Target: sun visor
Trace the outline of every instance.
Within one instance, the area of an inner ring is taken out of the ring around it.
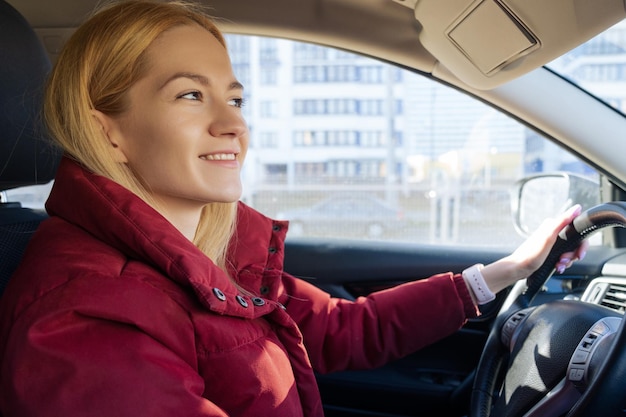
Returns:
[[[422,45],[444,66],[458,78],[474,88],[483,89],[493,88],[534,69],[558,57],[623,19],[626,15],[623,0],[596,0],[592,1],[564,0],[445,0],[392,0],[414,10],[415,18],[420,24],[419,38]]]

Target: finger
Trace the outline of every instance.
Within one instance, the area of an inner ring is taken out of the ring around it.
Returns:
[[[571,258],[566,256],[562,256],[559,260],[555,266],[556,272],[560,274],[561,274],[570,266],[572,262]]]
[[[577,216],[581,214],[582,210],[582,209],[581,205],[577,204],[571,207],[563,213],[560,219],[560,223],[561,227],[564,227],[571,223]]]
[[[590,243],[586,240],[583,240],[577,249],[574,251],[567,252],[562,254],[557,263],[555,267],[558,273],[563,273],[565,269],[569,268],[575,260],[582,260],[585,256]]]
[[[590,245],[590,242],[586,239],[581,242],[581,243],[577,249],[575,255],[575,259],[580,260],[584,259],[585,256]]]

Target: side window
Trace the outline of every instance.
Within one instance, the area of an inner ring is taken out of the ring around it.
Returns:
[[[419,75],[369,58],[320,46],[284,40],[236,35],[226,35],[235,74],[245,86],[246,104],[243,110],[251,131],[250,147],[242,176],[244,187],[243,201],[271,217],[291,220],[289,236],[388,240],[430,244],[514,247],[523,240],[514,224],[511,208],[511,190],[520,179],[544,173],[570,173],[586,186],[584,192],[599,195],[598,185],[598,174],[579,159],[518,122],[471,97]],[[52,185],[47,185],[9,190],[0,194],[0,201],[20,201],[24,207],[42,208]],[[548,213],[544,181],[537,193],[540,202],[525,207],[518,217],[532,228]],[[557,194],[563,185],[555,185],[552,194]]]
[[[243,176],[245,202],[270,216],[291,220],[289,236],[376,239],[447,245],[515,246],[523,239],[513,226],[510,190],[520,178],[541,173],[566,171],[599,182],[597,173],[575,157],[518,122],[473,98],[421,76],[362,56],[319,46],[283,40],[227,35],[228,44],[237,46],[232,58],[237,76],[244,78],[248,105],[244,109],[251,133],[251,142]]]
[[[47,184],[21,187],[0,192],[0,202],[20,202],[22,207],[23,207],[41,210],[44,209],[45,203],[52,188],[53,182]]]

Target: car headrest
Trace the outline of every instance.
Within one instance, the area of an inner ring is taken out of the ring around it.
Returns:
[[[61,155],[48,141],[42,124],[41,109],[44,84],[51,67],[49,59],[38,37],[23,16],[4,0],[0,0],[0,191],[21,186],[47,183],[53,179]]]

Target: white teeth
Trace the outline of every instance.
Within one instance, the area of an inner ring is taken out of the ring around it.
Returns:
[[[209,160],[235,160],[235,154],[228,153],[230,154],[218,154],[204,155],[200,156],[200,159]]]

